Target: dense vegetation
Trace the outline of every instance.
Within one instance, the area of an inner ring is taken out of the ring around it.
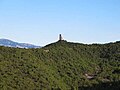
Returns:
[[[51,44],[39,49],[30,49],[10,48],[1,46],[0,49],[0,90],[120,90],[120,42],[104,44],[94,44],[90,45],[74,43],[70,43],[65,41],[58,41],[58,42]]]

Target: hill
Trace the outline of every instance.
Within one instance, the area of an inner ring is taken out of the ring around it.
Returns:
[[[88,45],[86,44],[72,43],[65,41],[62,40],[48,45],[42,48],[34,49],[27,49],[13,48],[0,46],[0,89],[3,90],[119,90],[120,88],[120,42],[111,43],[105,44],[96,44]]]
[[[16,47],[21,48],[40,48],[40,46],[38,46],[26,43],[20,43],[16,42],[6,39],[0,39],[0,46],[13,47],[18,48]]]

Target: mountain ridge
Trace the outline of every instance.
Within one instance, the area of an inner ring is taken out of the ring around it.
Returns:
[[[32,44],[24,43],[20,43],[7,39],[2,38],[1,40],[0,38],[0,46],[12,47],[19,48],[40,48],[40,46],[37,46]]]

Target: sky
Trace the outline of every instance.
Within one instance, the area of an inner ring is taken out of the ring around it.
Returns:
[[[62,34],[64,39],[71,42],[88,43],[106,43],[111,42],[120,41],[120,0],[0,0],[0,38],[4,38],[19,42],[31,43],[32,44],[43,46],[56,41],[58,40],[58,34]]]

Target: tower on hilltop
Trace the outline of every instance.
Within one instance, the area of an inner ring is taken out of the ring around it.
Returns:
[[[59,41],[62,41],[63,39],[62,35],[60,33],[59,35]]]

